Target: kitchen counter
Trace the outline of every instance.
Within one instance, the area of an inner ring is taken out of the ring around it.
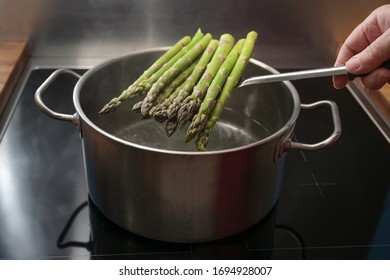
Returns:
[[[25,65],[28,57],[27,50],[27,42],[23,41],[0,41],[0,115],[1,115],[7,103],[9,98],[13,91]]]
[[[370,90],[364,87],[360,79],[356,79],[355,81],[351,82],[348,86],[352,94],[360,105],[387,140],[390,144],[390,85],[387,84],[379,90]]]
[[[390,84],[386,84],[385,86],[378,91],[368,91],[368,94],[375,105],[383,114],[388,121],[390,122]]]

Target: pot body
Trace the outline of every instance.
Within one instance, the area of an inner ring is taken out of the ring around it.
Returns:
[[[165,134],[163,125],[151,119],[144,120],[130,109],[137,100],[122,104],[115,112],[104,115],[98,113],[104,104],[123,90],[163,53],[162,48],[132,54],[108,61],[95,67],[82,76],[76,85],[73,96],[76,114],[72,116],[54,113],[43,104],[40,97],[50,82],[45,82],[37,92],[36,101],[43,111],[54,118],[71,121],[79,127],[81,136],[90,197],[101,212],[112,221],[121,227],[143,236],[168,242],[200,242],[216,240],[239,233],[260,221],[274,207],[280,192],[284,161],[284,151],[296,144],[289,140],[300,110],[300,101],[296,91],[290,82],[256,85],[235,89],[229,100],[221,117],[211,134],[207,152],[196,152],[193,143],[184,144],[184,131],[175,133],[170,139]],[[243,75],[247,77],[277,72],[271,67],[252,59]],[[331,139],[317,145],[321,148],[337,139],[337,130]],[[308,145],[306,149],[316,149],[318,146]],[[299,148],[305,149],[305,144],[298,143]]]
[[[98,135],[95,130],[87,125],[83,125],[83,149],[90,196],[99,209],[113,222],[132,232],[155,239],[174,242],[197,242],[214,240],[229,236],[245,230],[259,221],[272,209],[279,195],[282,176],[284,159],[274,162],[275,141],[260,146],[236,152],[206,155],[161,153],[127,146]]]
[[[81,120],[82,141],[90,196],[98,208],[111,220],[120,226],[140,235],[160,240],[175,242],[201,242],[219,239],[241,232],[261,220],[274,206],[280,191],[284,158],[275,158],[275,151],[281,136],[291,129],[299,110],[299,99],[293,88],[283,84],[255,86],[236,90],[226,106],[225,111],[210,137],[209,152],[195,152],[193,143],[184,144],[184,132],[178,132],[170,138],[163,134],[164,125],[152,120],[141,120],[139,115],[129,111],[130,105],[123,104],[116,112],[105,115],[95,114],[111,97],[107,97],[107,92],[119,86],[113,93],[117,93],[138,76],[138,72],[124,74],[125,69],[144,69],[153,62],[158,51],[130,56],[113,61],[83,76],[75,88],[75,104]],[[247,68],[246,75],[261,74],[268,71],[252,63]],[[126,80],[123,75],[131,77]],[[99,98],[105,93],[105,98]]]

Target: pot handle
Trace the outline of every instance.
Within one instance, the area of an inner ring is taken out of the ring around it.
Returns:
[[[294,149],[309,150],[307,151],[318,150],[328,146],[332,144],[340,137],[341,133],[341,125],[338,108],[335,102],[327,100],[322,100],[324,101],[320,101],[310,104],[301,104],[301,109],[313,109],[322,106],[329,106],[331,110],[333,121],[334,129],[332,133],[329,137],[322,141],[317,143],[312,144],[308,144],[296,142],[294,142],[289,139],[284,143],[284,150]]]
[[[36,90],[34,98],[36,104],[40,109],[42,111],[47,115],[52,118],[59,120],[65,121],[69,121],[78,126],[79,126],[79,118],[77,113],[73,114],[74,115],[59,113],[54,111],[45,105],[42,99],[42,96],[46,90],[51,84],[53,82],[60,76],[64,74],[70,74],[78,79],[82,76],[75,72],[67,69],[59,69],[55,71],[42,83],[42,85]]]

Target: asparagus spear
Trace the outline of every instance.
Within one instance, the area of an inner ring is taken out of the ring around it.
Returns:
[[[204,51],[210,41],[211,41],[212,37],[210,33],[208,33],[191,49],[182,57],[171,67],[154,83],[152,87],[148,92],[146,97],[144,98],[141,109],[141,113],[143,116],[147,116],[151,107],[153,106],[153,102],[155,101],[162,89],[184,69],[194,62]]]
[[[154,113],[154,118],[159,121],[162,122],[169,118],[169,119],[173,119],[173,117],[177,115],[169,112],[169,108],[170,108],[172,104],[179,96],[191,91],[196,83],[198,82],[200,76],[201,76],[215,52],[215,50],[218,44],[218,40],[212,39],[209,44],[199,60],[199,62],[191,74],[186,80],[182,87],[175,90],[168,98],[164,100],[159,108]],[[167,132],[168,136],[172,136],[173,132]]]
[[[177,124],[177,120],[175,116],[174,118],[168,119],[166,123],[166,127],[165,129],[166,133],[169,137],[176,131],[178,123]]]
[[[153,116],[157,121],[162,122],[163,122],[168,119],[167,110],[167,109],[175,98],[177,97],[179,93],[182,89],[182,86],[179,87],[167,98],[160,104],[157,105],[156,108],[153,113]]]
[[[215,39],[212,39],[200,59],[199,62],[189,78],[187,79],[186,83],[183,88],[178,94],[176,98],[171,103],[167,109],[167,115],[170,120],[175,117],[180,105],[185,98],[190,94],[204,72],[208,64],[212,58],[219,44],[219,41]]]
[[[153,83],[157,81],[159,77],[160,77],[190,49],[195,46],[204,35],[199,28],[189,44],[185,46],[171,59],[166,63],[156,72],[152,76],[147,79],[140,81],[134,88],[130,94],[130,98],[133,98],[141,92],[148,91],[151,87]],[[132,109],[134,112],[141,113],[141,109],[143,101],[139,101],[133,105]]]
[[[169,86],[164,89],[160,95],[156,103],[158,103],[157,105],[153,106],[149,112],[149,116],[154,116],[155,112],[160,108],[162,103],[164,102],[184,83],[191,74],[199,61],[199,59],[194,62],[186,69],[179,74],[169,85]]]
[[[205,70],[208,64],[212,58],[220,41],[214,39],[209,42],[209,44],[206,49],[203,53],[191,75],[187,78],[181,89],[177,89],[173,94],[162,103],[161,109],[155,111],[154,114],[156,120],[163,121],[167,118],[169,118],[166,124],[166,133],[169,137],[176,131],[177,125],[177,121],[176,114],[168,111],[170,110],[173,102],[178,102],[177,98],[184,98],[193,88]]]
[[[208,118],[214,106],[216,99],[222,88],[222,87],[230,73],[236,62],[242,49],[246,39],[240,39],[236,44],[229,54],[216,75],[207,91],[206,95],[202,102],[198,112],[194,117],[188,129],[185,137],[185,141],[188,142],[202,129]]]
[[[188,68],[183,71],[165,88],[163,90],[159,96],[157,102],[160,104],[164,101],[171,96],[171,95],[178,87],[182,85],[191,74],[192,72],[195,68],[199,60],[197,60],[191,64]]]
[[[170,136],[176,131],[177,123],[176,112],[173,112],[172,108],[172,103],[176,102],[177,106],[179,105],[178,100],[182,100],[185,96],[189,94],[205,70],[209,62],[213,56],[218,45],[220,41],[212,39],[206,49],[203,53],[198,63],[193,71],[190,76],[186,79],[185,83],[166,99],[162,103],[154,112],[153,116],[158,121],[162,122],[169,118],[166,128],[167,135]],[[175,122],[175,125],[172,123]]]
[[[135,98],[133,97],[137,96],[142,93],[147,93],[151,88],[154,83],[170,68],[182,57],[200,41],[204,36],[204,35],[199,28],[196,33],[194,35],[190,43],[185,46],[172,58],[166,63],[156,72],[150,77],[147,79],[142,80],[140,83],[138,83],[132,92],[130,96],[130,98]]]
[[[177,112],[177,119],[179,128],[182,128],[189,119],[191,119],[194,114],[195,110],[199,108],[201,101],[206,93],[207,89],[210,85],[216,74],[229,53],[233,47],[235,41],[232,35],[228,34],[223,34],[220,38],[219,44],[215,53],[206,70],[200,79],[198,83],[194,88],[192,94],[185,98],[181,103],[180,107]]]
[[[132,109],[134,112],[139,113],[141,112],[142,100],[137,102],[133,105]]]
[[[253,31],[248,33],[243,47],[239,57],[224,85],[219,97],[210,117],[204,127],[198,135],[196,142],[196,146],[199,151],[205,151],[208,143],[210,133],[222,112],[225,104],[230,95],[237,83],[246,67],[247,64],[252,54],[255,43],[257,39],[258,34]]]
[[[165,89],[164,90],[163,95],[167,95],[171,94],[172,90],[176,91],[178,87],[183,81],[181,81],[183,78],[186,79],[186,76],[189,75],[194,68],[196,64],[195,61],[191,66],[178,75],[172,83]],[[137,102],[133,105],[132,110],[137,113],[140,113],[143,102],[143,100]],[[156,105],[150,109],[149,114],[150,116],[154,115],[159,112],[160,112],[161,108],[161,104]],[[166,101],[165,99],[161,98],[160,102],[165,103]],[[161,122],[165,121],[164,120],[160,118],[160,119],[155,119]]]
[[[137,84],[144,80],[148,78],[159,69],[168,61],[178,53],[185,46],[192,40],[189,36],[185,36],[178,41],[175,45],[166,52],[158,59],[146,70],[144,72],[138,79],[125,90],[122,93],[119,97],[114,98],[103,107],[99,113],[107,113],[115,110],[124,100],[128,99],[132,91],[136,88]]]

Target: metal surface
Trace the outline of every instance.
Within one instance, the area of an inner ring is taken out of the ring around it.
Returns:
[[[40,109],[49,116],[53,118],[58,120],[69,121],[73,123],[78,126],[80,125],[79,119],[77,114],[76,113],[72,115],[55,112],[46,106],[42,99],[42,95],[56,78],[63,74],[68,74],[72,75],[78,79],[82,76],[72,71],[65,69],[59,69],[52,74],[37,90],[36,94],[35,95],[35,103],[39,105]]]
[[[340,137],[341,133],[341,123],[338,110],[336,103],[332,101],[327,100],[325,101],[320,101],[310,104],[301,104],[301,109],[313,109],[322,106],[329,106],[331,110],[333,122],[333,127],[334,127],[333,131],[329,137],[322,141],[314,144],[307,144],[295,142],[290,140],[289,144],[285,143],[286,149],[292,148],[290,149],[296,149],[312,151],[324,148],[336,142],[339,137]]]
[[[103,105],[128,86],[129,81],[136,79],[148,65],[163,53],[162,48],[136,53],[104,62],[85,73],[77,83],[74,90],[73,99],[77,114],[79,115],[85,163],[90,196],[102,212],[118,225],[138,234],[160,240],[176,242],[197,242],[215,240],[241,232],[261,220],[273,207],[278,197],[283,170],[284,156],[275,159],[275,150],[284,143],[278,140],[293,127],[300,109],[299,98],[293,86],[288,83],[253,87],[240,93],[240,89],[232,96],[212,135],[207,152],[198,152],[184,141],[183,135],[179,133],[169,138],[165,135],[164,128],[152,119],[142,120],[139,115],[128,111],[127,106],[122,105],[116,112],[105,115],[97,113]],[[260,62],[252,60],[245,72],[249,74],[259,74],[277,71]],[[59,116],[40,104],[42,90],[37,90],[37,103],[48,115]],[[45,84],[50,84],[62,71],[54,72]],[[147,210],[144,205],[155,205]],[[270,119],[270,109],[274,115]],[[65,119],[71,121],[69,114]]]
[[[338,75],[344,75],[348,74],[345,66],[341,66],[339,67],[334,67],[315,69],[296,71],[287,73],[283,73],[267,75],[260,76],[248,78],[241,81],[236,87],[241,87],[249,85],[265,83],[279,82],[291,80],[295,80],[322,77]]]
[[[347,86],[355,100],[360,104],[362,108],[366,113],[367,115],[372,121],[385,138],[390,145],[390,119],[379,110],[370,98],[364,88],[364,86],[357,81],[352,81]]]
[[[18,0],[1,0],[0,5],[0,40],[27,40],[33,57],[69,58],[102,57],[109,58],[128,53],[138,49],[170,45],[183,35],[192,33],[199,27],[218,36],[224,32],[229,32],[239,39],[252,29],[259,33],[259,42],[256,47],[254,57],[276,67],[316,67],[333,63],[338,46],[361,20],[365,17],[376,7],[387,2],[383,0],[349,0],[338,3],[336,10],[332,1],[321,0],[315,1],[303,0],[298,3],[291,0],[267,1],[248,0],[240,1],[224,1],[222,6],[220,0],[181,1],[177,0],[158,1],[154,0],[91,0],[87,1],[69,0]],[[235,20],[231,21],[233,14]]]

